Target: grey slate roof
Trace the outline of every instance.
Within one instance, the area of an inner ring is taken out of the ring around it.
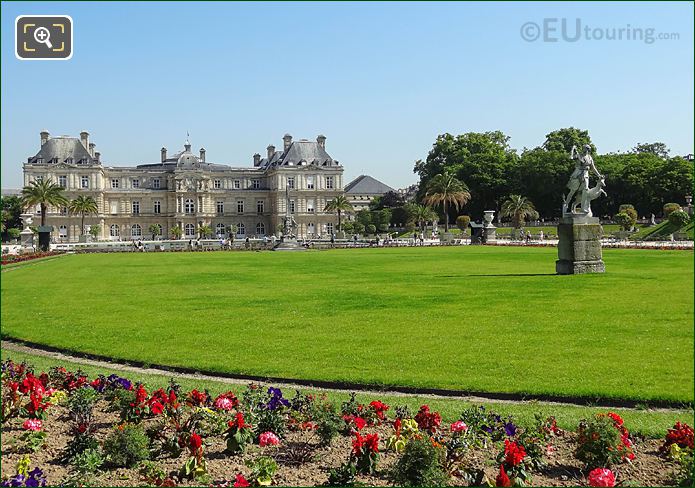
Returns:
[[[59,163],[66,162],[67,158],[72,158],[74,164],[78,164],[81,160],[86,159],[87,164],[93,164],[94,160],[89,153],[84,147],[79,139],[65,136],[51,138],[43,145],[39,151],[29,162],[36,163],[37,158],[43,158],[43,163],[48,163],[56,157]]]
[[[338,164],[317,142],[302,139],[297,141],[292,142],[286,151],[276,151],[269,160],[266,157],[261,160],[260,165],[265,167],[274,166],[284,166],[289,165],[300,166],[300,163],[308,165],[325,166],[333,166]]]
[[[355,195],[355,194],[362,195],[381,195],[394,190],[394,189],[370,176],[366,175],[361,175],[347,185],[345,187],[345,193]]]

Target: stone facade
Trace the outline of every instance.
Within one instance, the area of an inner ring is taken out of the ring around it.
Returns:
[[[585,217],[576,220],[571,217],[564,217],[558,226],[558,259],[556,263],[556,273],[561,274],[572,274],[601,273],[605,272],[605,265],[602,258],[601,238],[603,234],[603,230],[597,218]]]
[[[282,151],[268,145],[265,158],[255,153],[251,167],[235,167],[207,162],[205,149],[201,148],[197,154],[192,153],[190,143],[186,140],[183,150],[169,156],[166,148],[160,149],[160,162],[129,167],[106,165],[85,131],[78,138],[66,136],[52,137],[45,130],[41,135],[41,149],[24,164],[24,184],[40,178],[49,178],[64,187],[69,200],[81,195],[91,195],[98,203],[99,213],[85,218],[85,228],[97,224],[101,227],[100,240],[151,239],[149,228],[154,224],[161,228],[161,237],[169,239],[175,226],[182,229],[182,239],[196,238],[199,225],[210,225],[214,236],[228,235],[231,228],[237,229],[233,236],[237,238],[277,235],[286,211],[285,190],[289,184],[291,209],[298,224],[297,233],[301,239],[328,235],[336,228],[337,215],[323,212],[327,202],[343,193],[343,166],[325,152],[325,136],[319,136],[315,141],[303,140],[293,141],[290,135],[284,135]],[[47,224],[53,226],[54,242],[75,242],[79,240],[81,216],[68,214],[67,209],[48,208]]]

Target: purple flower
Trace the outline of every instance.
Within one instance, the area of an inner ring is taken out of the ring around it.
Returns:
[[[267,410],[276,410],[280,406],[290,407],[289,401],[288,401],[282,397],[282,393],[280,389],[272,387],[268,387],[268,394],[272,395],[266,406]]]
[[[508,422],[504,424],[504,429],[507,436],[511,437],[515,435],[517,431],[517,427],[511,422]]]

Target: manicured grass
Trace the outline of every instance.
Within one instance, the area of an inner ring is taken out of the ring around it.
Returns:
[[[581,407],[565,405],[551,405],[533,402],[518,403],[500,402],[491,402],[475,403],[452,399],[435,399],[428,397],[384,395],[374,395],[360,393],[356,395],[359,402],[366,403],[378,399],[390,405],[394,411],[398,405],[407,405],[411,412],[416,412],[420,405],[427,404],[435,411],[439,411],[446,422],[456,421],[464,409],[472,405],[482,405],[499,413],[504,416],[512,415],[519,425],[529,427],[533,425],[535,413],[541,413],[544,417],[555,416],[559,427],[568,430],[576,430],[579,421],[600,412],[607,412],[606,408]],[[170,377],[164,374],[137,374],[104,367],[92,366],[70,361],[60,361],[50,358],[12,351],[2,350],[0,354],[3,360],[10,359],[18,362],[25,361],[34,367],[37,372],[47,371],[54,366],[63,366],[73,371],[79,370],[93,378],[100,374],[109,375],[113,373],[147,385],[149,391],[169,385]],[[652,438],[662,438],[668,428],[672,427],[676,421],[686,422],[693,426],[693,410],[667,411],[660,411],[629,409],[617,409],[631,433]],[[216,381],[206,381],[181,378],[176,380],[186,392],[195,388],[200,390],[208,389],[213,396],[231,390],[240,395],[245,387]],[[298,389],[306,393],[325,394],[327,398],[338,405],[350,397],[347,393],[306,389]],[[285,391],[285,396],[291,398],[293,393]]]
[[[693,398],[693,253],[684,251],[605,250],[607,273],[602,275],[554,276],[555,249],[469,246],[449,248],[354,249],[299,253],[172,253],[75,255],[2,274],[2,333],[30,341],[118,358],[219,371],[283,377],[500,392],[692,402]]]

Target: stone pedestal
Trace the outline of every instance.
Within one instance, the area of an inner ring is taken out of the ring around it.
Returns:
[[[599,222],[598,218],[581,216],[582,217],[563,217],[558,226],[558,259],[556,263],[556,273],[561,274],[572,274],[601,273],[605,272],[605,265],[602,258],[601,238],[603,234],[603,230]]]
[[[306,251],[305,247],[298,243],[297,239],[292,237],[283,237],[279,243],[272,249],[275,251]]]
[[[29,251],[33,250],[34,246],[34,232],[27,228],[20,232],[20,236],[21,248],[25,251]]]

